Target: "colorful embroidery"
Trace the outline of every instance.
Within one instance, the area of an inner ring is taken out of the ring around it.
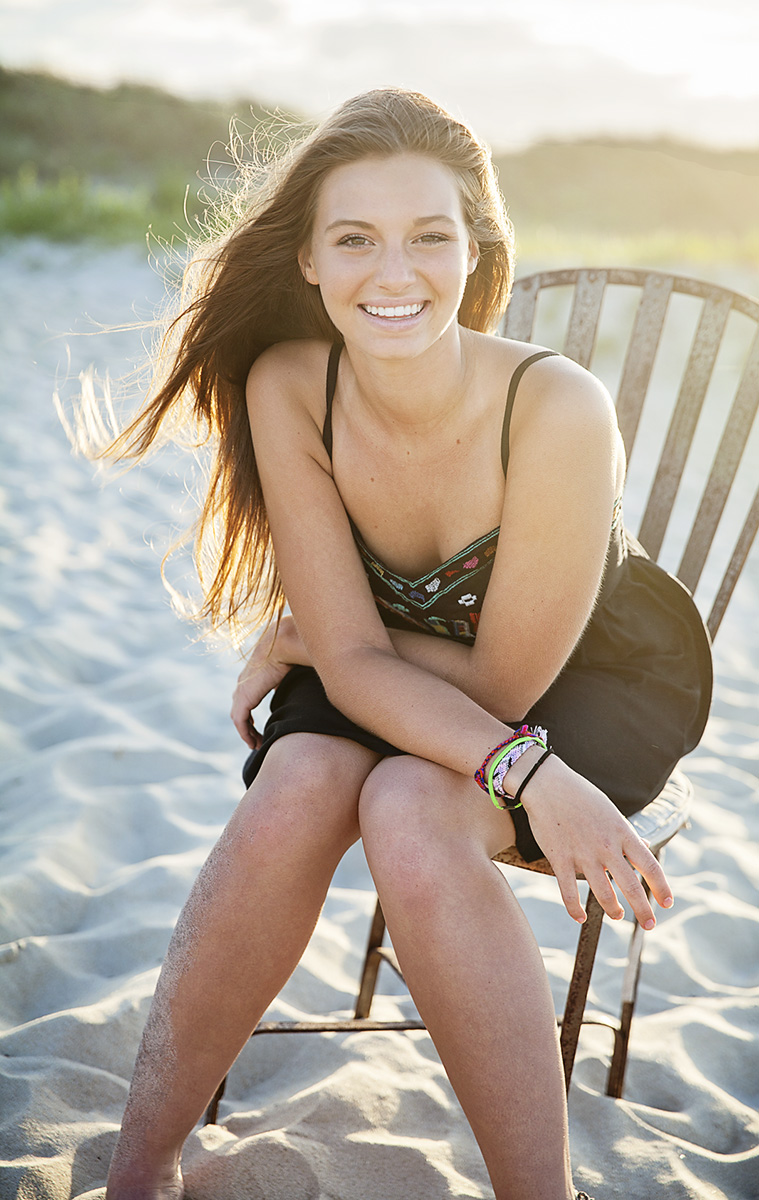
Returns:
[[[448,636],[449,632],[445,621],[441,618],[432,616],[427,618],[427,623],[436,633]]]
[[[490,569],[497,545],[499,531],[495,529],[465,548],[434,570],[417,579],[408,579],[389,569],[386,564],[380,563],[364,544],[358,533],[354,530],[358,547],[370,577],[374,576],[373,587],[375,595],[389,598],[387,591],[388,586],[408,603],[409,608],[438,613],[440,604],[447,595],[451,600],[444,603],[460,603],[470,606],[477,602],[477,595],[484,592],[487,583],[475,593],[471,589],[471,584],[481,571]],[[466,595],[466,599],[459,601],[461,595]],[[452,618],[445,618],[449,622]]]
[[[487,589],[498,544],[499,529],[495,529],[462,550],[444,563],[417,579],[411,580],[395,573],[371,555],[354,526],[354,534],[378,608],[386,612],[389,623],[400,628],[416,628],[429,635],[446,636],[470,645],[474,643],[481,613],[480,608]],[[621,520],[621,499],[614,504],[614,528]]]

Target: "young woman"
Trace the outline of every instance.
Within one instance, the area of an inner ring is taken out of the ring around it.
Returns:
[[[572,1191],[563,1078],[550,992],[535,940],[492,855],[515,842],[525,858],[548,856],[570,916],[584,920],[575,876],[581,871],[611,918],[623,916],[614,882],[646,929],[656,920],[636,870],[665,908],[673,898],[662,869],[625,818],[657,794],[673,765],[700,737],[710,697],[709,648],[689,594],[650,562],[624,531],[619,510],[626,462],[611,403],[599,381],[559,354],[492,336],[509,296],[513,242],[487,152],[470,131],[422,95],[388,88],[348,101],[282,163],[233,228],[188,274],[190,292],[163,356],[169,367],[147,408],[109,450],[121,457],[141,457],[167,423],[190,419],[214,441],[215,459],[199,534],[201,559],[216,535],[215,558],[203,574],[207,615],[216,627],[280,613],[285,596],[292,614],[269,624],[240,677],[231,715],[252,752],[245,770],[246,794],[201,873],[175,929],[146,1028],[107,1188],[109,1199],[181,1196],[180,1149],[224,1074],[302,955],[342,853],[361,836],[405,978],[481,1147],[498,1200],[570,1200]],[[272,715],[262,736],[251,712],[273,688]]]

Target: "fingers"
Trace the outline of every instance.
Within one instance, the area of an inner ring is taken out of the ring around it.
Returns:
[[[629,903],[638,922],[646,931],[652,929],[657,922],[643,882],[634,868],[639,870],[661,907],[670,907],[673,902],[673,896],[662,867],[647,847],[641,843],[626,846],[625,857],[609,865],[608,872],[587,872],[588,882],[605,911],[612,919],[621,919],[625,913],[615,893],[613,882],[617,886]]]
[[[559,886],[563,902],[568,913],[574,920],[581,924],[585,922],[587,916],[580,899],[575,868],[570,864],[552,862],[552,867]]]
[[[261,741],[261,737],[256,730],[251,711],[249,707],[240,703],[236,697],[231,708],[230,717],[241,739],[252,749],[259,749]]]
[[[656,901],[661,907],[668,908],[673,904],[673,894],[665,873],[660,863],[650,850],[647,845],[636,838],[631,844],[624,847],[624,852],[627,859],[640,873],[647,882]]]
[[[613,920],[621,920],[624,916],[624,909],[621,905],[609,875],[603,869],[592,871],[588,869],[586,876],[589,886],[606,914]],[[614,878],[621,890],[626,894],[623,882],[615,874]],[[631,880],[625,880],[628,886],[631,887]],[[630,871],[631,879],[635,878],[634,873]]]
[[[645,845],[634,842],[625,848],[625,855],[616,856],[616,862],[608,864],[608,868],[598,861],[592,864],[551,863],[569,916],[581,924],[587,917],[580,899],[576,874],[584,875],[591,889],[607,915],[614,920],[623,919],[625,912],[615,889],[615,885],[629,903],[637,921],[646,931],[655,927],[656,919],[644,885],[637,871],[641,873],[660,907],[669,908],[674,903],[672,892],[661,865]]]

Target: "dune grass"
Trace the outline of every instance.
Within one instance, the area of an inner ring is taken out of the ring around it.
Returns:
[[[142,239],[150,231],[162,238],[168,238],[185,228],[201,210],[200,202],[186,190],[181,180],[165,179],[152,186],[145,184],[130,188],[109,182],[96,183],[77,173],[67,172],[54,179],[41,178],[35,167],[30,165],[21,168],[15,176],[0,181],[0,236],[35,236],[61,242],[93,239],[110,243],[121,243]]]

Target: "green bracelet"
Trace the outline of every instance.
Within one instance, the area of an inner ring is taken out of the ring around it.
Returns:
[[[544,740],[534,735],[526,735],[509,742],[493,759],[488,770],[487,787],[488,793],[494,806],[500,810],[509,807],[499,803],[493,784],[493,774],[498,764],[518,745],[529,742],[541,747],[545,752],[548,748]],[[521,802],[510,807],[517,807],[521,806]]]

